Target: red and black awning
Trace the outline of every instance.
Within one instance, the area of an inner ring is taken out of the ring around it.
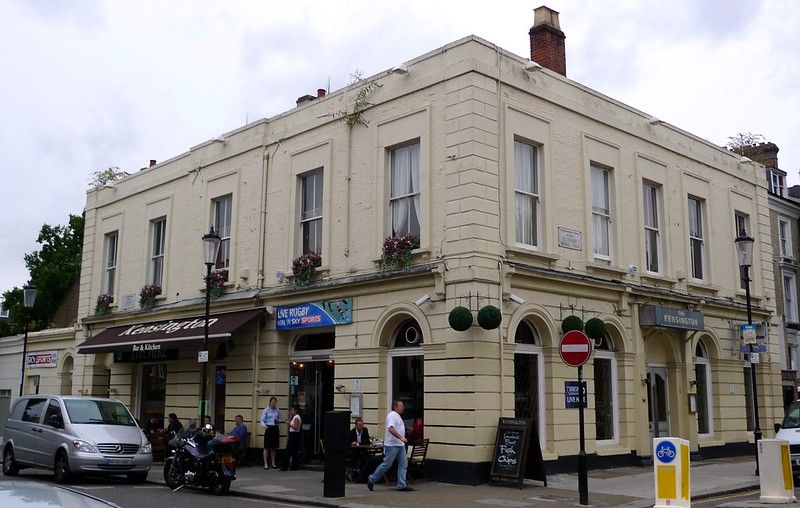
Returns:
[[[201,345],[204,339],[205,316],[142,323],[108,328],[87,340],[78,346],[78,353],[87,354],[117,352],[159,351]],[[209,344],[218,344],[222,342],[243,326],[266,312],[264,308],[209,315]]]

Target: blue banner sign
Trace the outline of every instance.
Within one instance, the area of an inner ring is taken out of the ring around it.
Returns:
[[[576,409],[580,407],[580,392],[582,391],[583,405],[584,409],[588,406],[587,395],[587,387],[585,381],[581,382],[583,386],[581,390],[577,381],[565,381],[565,408],[570,409],[574,408]]]
[[[275,308],[276,326],[277,331],[294,329],[332,326],[352,323],[352,297],[340,299],[306,303],[289,306],[279,306]]]
[[[760,344],[741,344],[741,352],[746,354],[753,353],[767,353],[767,345],[762,343]]]

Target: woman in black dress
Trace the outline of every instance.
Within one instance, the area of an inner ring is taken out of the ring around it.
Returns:
[[[274,397],[270,397],[268,405],[262,412],[260,421],[262,426],[265,430],[264,437],[264,448],[263,452],[264,468],[266,470],[270,468],[277,468],[277,449],[279,445],[279,433],[278,424],[281,423],[280,415],[280,411],[277,407],[277,399]]]

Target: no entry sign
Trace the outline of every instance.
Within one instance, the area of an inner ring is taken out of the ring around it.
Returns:
[[[559,351],[562,361],[569,366],[575,367],[579,367],[586,363],[591,355],[592,347],[592,342],[584,332],[576,330],[571,330],[562,336],[559,346]]]

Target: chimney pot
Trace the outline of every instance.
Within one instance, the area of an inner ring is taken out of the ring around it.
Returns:
[[[157,160],[153,159],[152,158],[149,162],[149,167],[152,167],[156,165],[157,164]]]
[[[325,97],[326,93],[326,90],[321,88],[317,89],[317,97],[320,98]]]
[[[565,34],[560,30],[559,13],[545,6],[534,9],[534,24],[529,31],[531,51],[531,60],[566,77]]]

